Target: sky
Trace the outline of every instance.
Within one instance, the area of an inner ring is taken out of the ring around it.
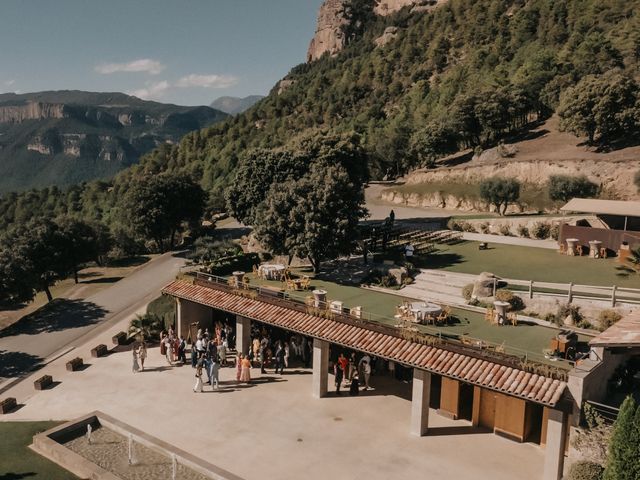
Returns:
[[[323,0],[0,0],[0,92],[24,93],[47,90],[75,89],[93,91],[118,91],[157,101],[187,105],[207,105],[220,96],[264,95],[294,66],[305,61],[306,50],[314,32],[317,13]]]

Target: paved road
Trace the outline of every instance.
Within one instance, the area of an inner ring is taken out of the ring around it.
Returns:
[[[64,349],[81,344],[97,333],[108,328],[122,318],[135,312],[159,295],[161,288],[175,277],[185,260],[170,253],[156,258],[136,271],[131,275],[110,287],[82,300],[62,300],[60,304],[34,319],[19,322],[0,332],[0,383],[9,378],[18,377],[45,359]]]

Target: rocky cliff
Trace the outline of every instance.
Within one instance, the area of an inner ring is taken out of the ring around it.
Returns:
[[[0,94],[0,192],[57,184],[61,186],[94,178],[110,176],[122,169],[137,162],[142,155],[165,143],[175,143],[188,132],[208,126],[217,121],[226,118],[226,114],[209,107],[187,107],[150,102],[119,93],[100,93],[73,91],[21,94]]]
[[[345,48],[345,40],[343,29],[347,21],[344,16],[344,5],[349,0],[325,0],[319,9],[316,32],[310,44],[307,55],[307,62],[316,60],[326,53],[333,55]],[[390,15],[405,7],[412,6],[418,11],[434,7],[447,0],[371,0],[375,4],[374,13],[383,16]]]

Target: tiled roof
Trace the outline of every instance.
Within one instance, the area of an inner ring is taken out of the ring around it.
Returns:
[[[634,312],[621,319],[589,342],[591,346],[625,347],[640,346],[640,312]]]
[[[363,327],[325,318],[262,300],[242,296],[222,288],[214,288],[198,285],[185,281],[174,281],[163,289],[163,293],[243,316],[251,319],[381,357],[412,367],[418,368],[552,407],[561,399],[566,386],[565,382],[472,356],[458,353],[434,346],[418,343]]]

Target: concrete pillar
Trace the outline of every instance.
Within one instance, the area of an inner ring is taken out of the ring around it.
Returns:
[[[248,355],[250,351],[251,339],[251,322],[249,318],[243,317],[237,314],[236,319],[236,350],[244,355]]]
[[[183,332],[183,308],[181,299],[176,297],[176,332],[178,336],[184,335]],[[188,335],[185,335],[185,339],[188,339]]]
[[[564,463],[565,445],[567,437],[567,413],[560,410],[552,409],[548,409],[548,417],[546,433],[546,447],[544,469],[544,480],[560,480],[563,475]]]
[[[312,387],[312,393],[314,398],[321,398],[327,395],[328,370],[329,364],[329,342],[318,339],[314,339],[313,344],[313,364]]]
[[[431,384],[431,374],[426,371],[414,368],[413,373],[412,399],[411,408],[411,413],[410,434],[417,436],[422,436],[426,434],[428,427],[429,407]]]

